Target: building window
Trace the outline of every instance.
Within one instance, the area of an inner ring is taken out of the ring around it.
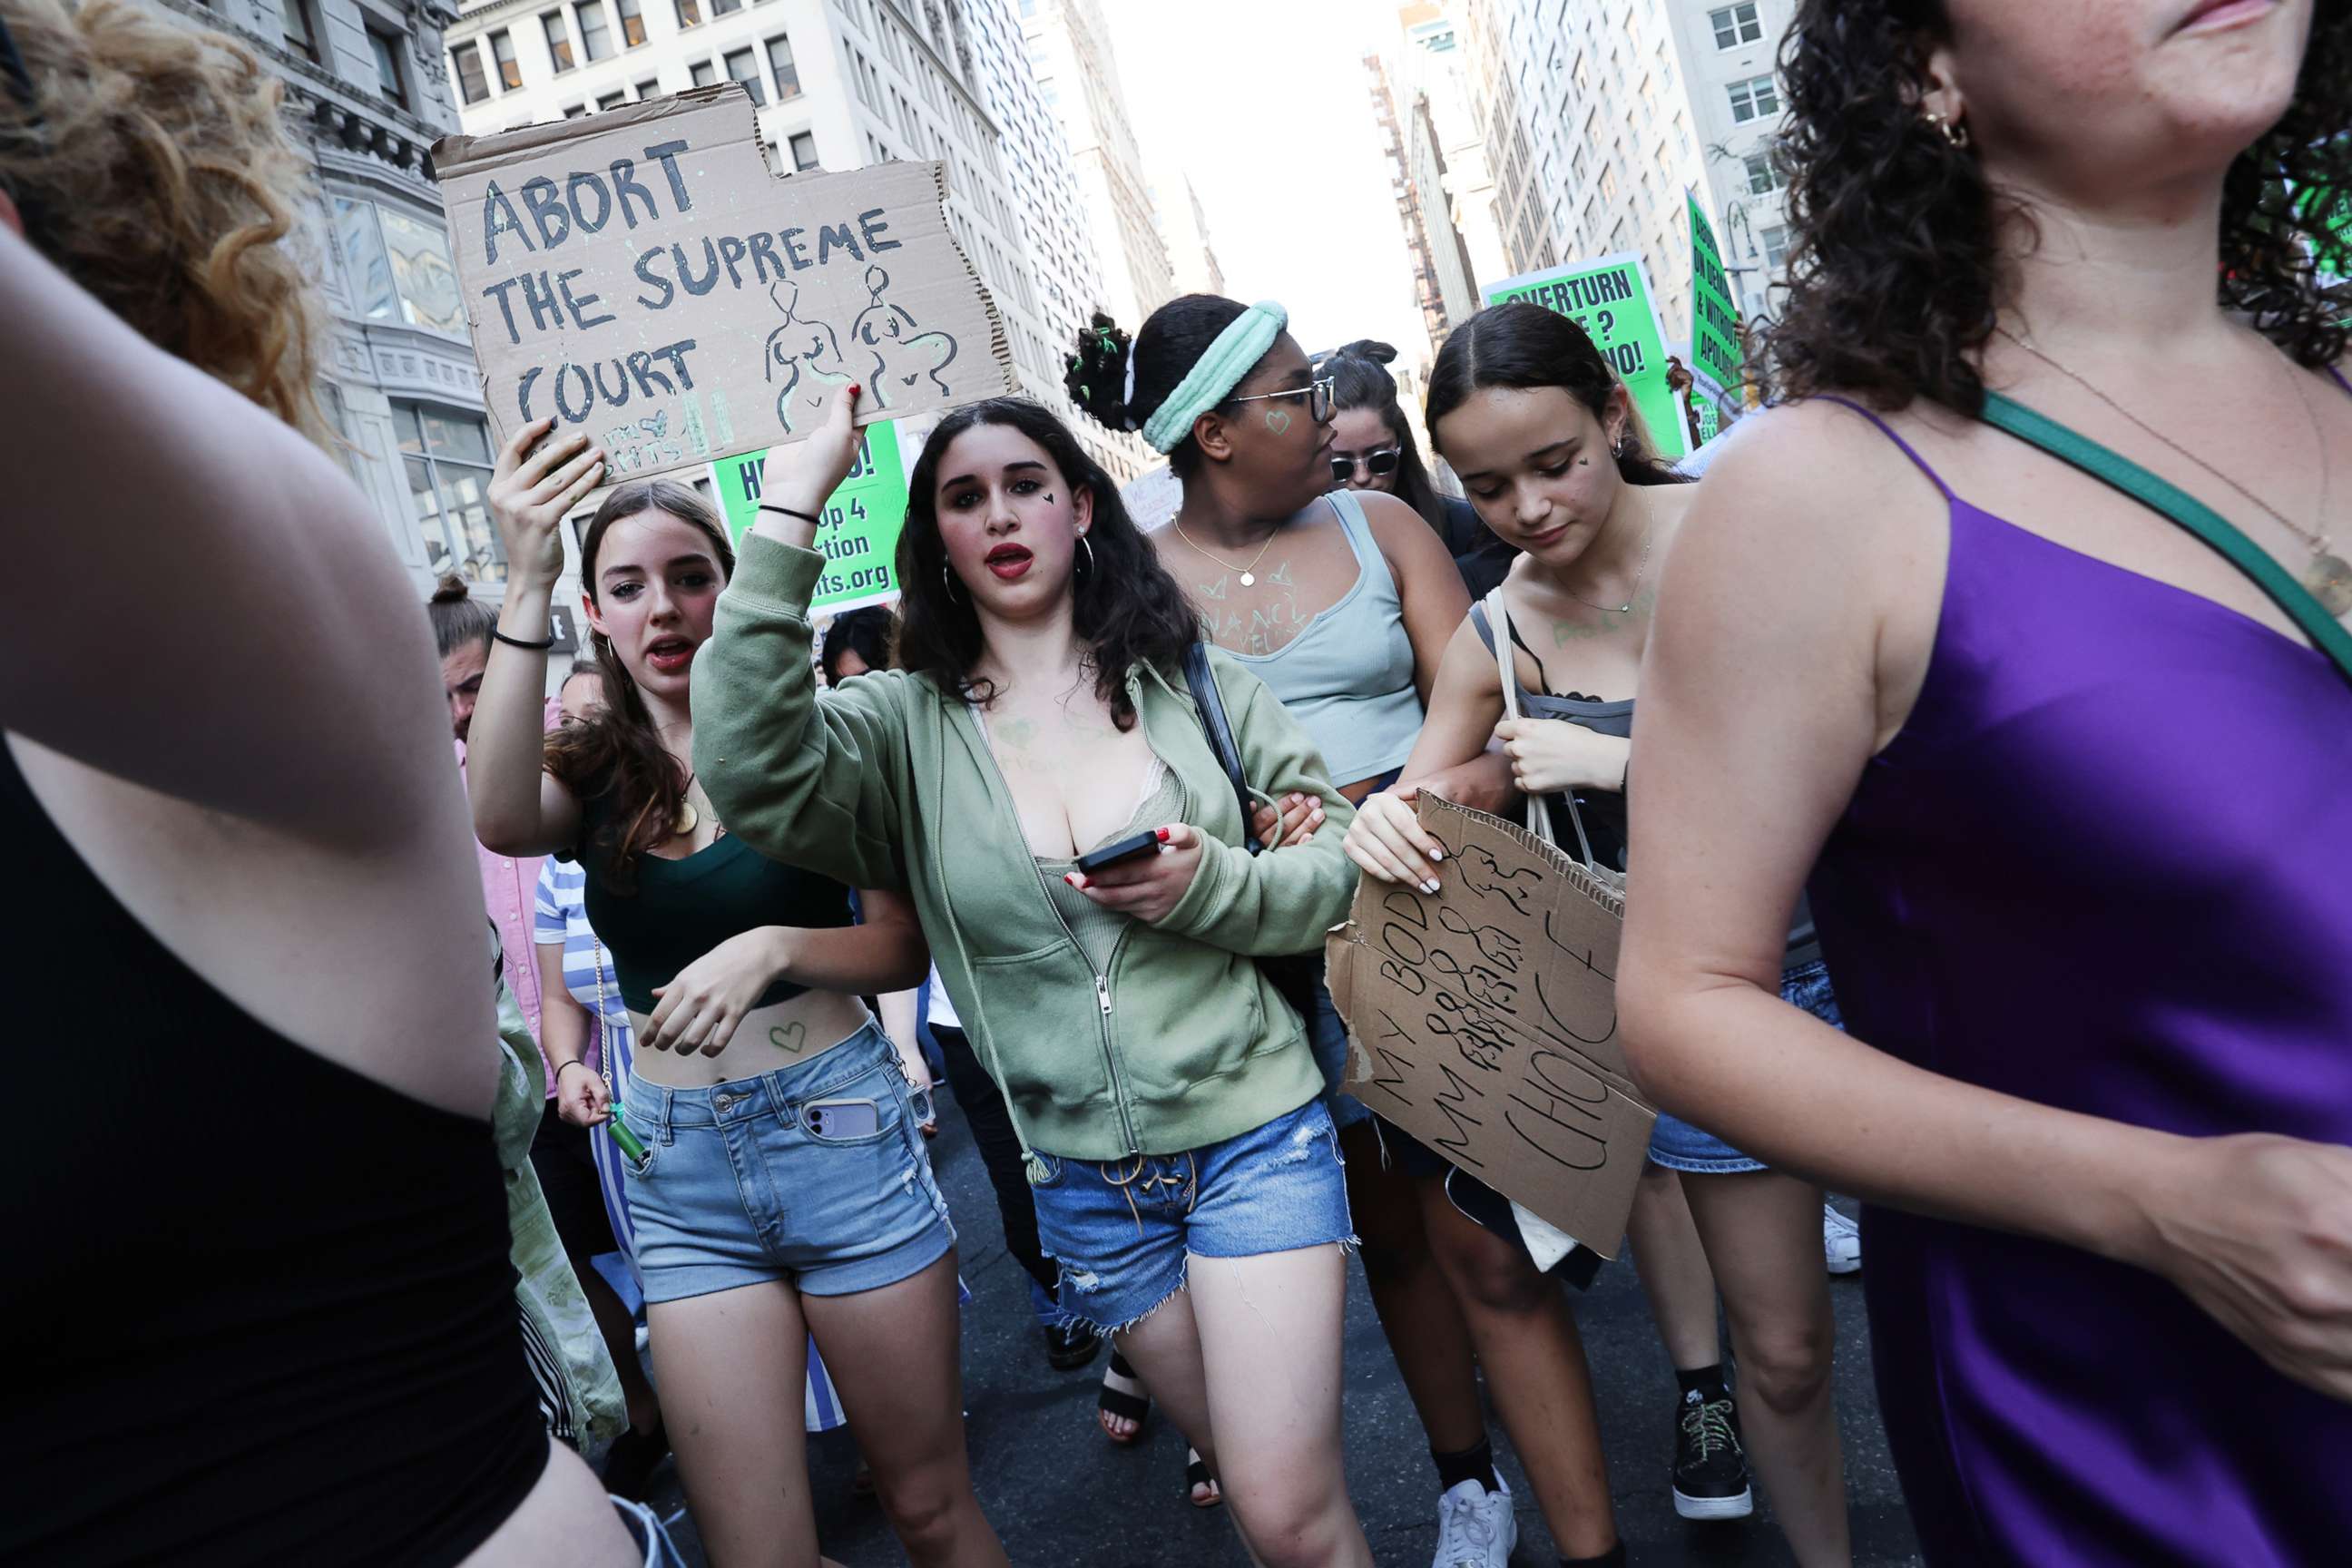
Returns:
[[[584,117],[589,111],[586,102],[580,102],[565,106],[562,110],[562,115],[565,120]]]
[[[394,399],[393,416],[410,490],[412,513],[426,549],[429,568],[436,576],[453,572],[471,583],[501,584],[507,575],[505,560],[485,500],[492,468],[487,424],[479,417]]]
[[[282,38],[288,50],[316,63],[320,58],[310,0],[279,0]]]
[[[554,73],[562,74],[574,68],[575,62],[564,21],[561,11],[551,11],[541,15],[541,19]]]
[[[507,90],[520,89],[523,83],[512,40],[508,31],[502,29],[488,35],[502,88]]]
[[[380,89],[384,98],[396,106],[404,110],[411,106],[401,56],[403,39],[395,36],[389,36],[372,26],[364,28],[377,72]]]
[[[763,105],[767,100],[756,57],[751,49],[730,51],[723,57],[727,76],[743,86],[755,105]]]
[[[333,203],[337,238],[353,289],[356,310],[362,318],[426,328],[463,339],[467,330],[446,234],[437,224],[364,200],[337,196]]]
[[[489,95],[487,77],[478,47],[470,41],[458,46],[453,55],[462,98],[467,105],[483,102]]]
[[[593,62],[609,57],[613,51],[610,33],[602,0],[580,0],[573,8],[579,29],[583,54],[588,61]]]
[[[1742,3],[1711,11],[1708,17],[1717,49],[1729,49],[1759,41],[1762,36],[1757,4]]]
[[[690,69],[692,84],[698,88],[705,88],[716,85],[719,79],[716,66],[710,60],[699,60],[692,63]]]
[[[793,134],[789,140],[789,149],[795,172],[810,172],[818,168],[818,158],[814,132],[801,132]]]
[[[1618,187],[1613,169],[1613,164],[1604,164],[1601,181],[1601,188],[1602,199],[1613,203],[1617,196]]]
[[[674,0],[675,10],[681,31],[700,26],[703,20],[698,0]]]
[[[628,101],[628,96],[625,89],[617,89],[599,96],[596,100],[596,108],[600,110],[606,110],[621,107]]]
[[[711,16],[715,17],[732,14],[743,8],[743,0],[710,0],[709,7]]]
[[[1780,188],[1780,181],[1768,153],[1759,152],[1746,156],[1743,161],[1747,174],[1748,193],[1754,195],[1765,195]]]
[[[1778,114],[1780,107],[1774,79],[1769,74],[1728,84],[1729,102],[1734,121],[1739,124]]]
[[[766,51],[779,102],[800,96],[801,88],[793,55],[788,37],[781,34],[767,39]]]
[[[636,96],[640,101],[652,99],[660,95],[660,87],[657,79],[646,79],[635,84]]]
[[[646,43],[647,36],[639,0],[615,0],[625,47],[631,48],[641,47]]]
[[[1778,268],[1785,259],[1789,247],[1788,231],[1785,226],[1777,224],[1764,226],[1759,235],[1764,261],[1769,268]]]

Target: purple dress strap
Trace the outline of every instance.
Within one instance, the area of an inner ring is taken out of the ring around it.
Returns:
[[[2326,367],[2327,374],[2348,395],[2352,395],[2352,380],[2347,380],[2341,369],[2332,364]]]
[[[1932,466],[1882,416],[1861,403],[1841,395],[1823,394],[1811,399],[1842,405],[1862,416],[1882,433],[1933,482],[1948,501],[1958,500],[1955,493]]]

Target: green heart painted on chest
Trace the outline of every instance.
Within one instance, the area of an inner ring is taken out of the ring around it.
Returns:
[[[772,1027],[768,1034],[772,1045],[796,1055],[805,1048],[806,1025],[796,1021],[786,1025]]]

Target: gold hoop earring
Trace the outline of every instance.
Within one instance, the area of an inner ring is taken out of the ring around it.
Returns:
[[[1090,541],[1087,535],[1081,533],[1076,540],[1085,555],[1085,575],[1089,577],[1093,574],[1096,564],[1095,556]]]
[[[1964,122],[1957,119],[1949,119],[1935,111],[1924,111],[1922,117],[1927,125],[1942,137],[1948,146],[1954,150],[1965,150],[1971,144],[1971,137]]]

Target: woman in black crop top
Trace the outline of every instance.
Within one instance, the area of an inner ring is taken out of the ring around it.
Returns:
[[[5,515],[16,593],[0,624],[0,807],[23,907],[0,955],[15,1033],[0,1333],[13,1346],[0,1560],[12,1563],[470,1564],[477,1568],[616,1568],[635,1559],[590,1470],[546,1437],[526,1373],[490,1114],[499,1065],[480,895],[417,600],[365,500],[328,454],[312,400],[314,306],[299,257],[278,244],[316,187],[308,157],[284,136],[277,79],[244,46],[132,6],[0,0],[0,396],[13,444]],[[125,654],[128,636],[173,649],[168,667]]]
[[[846,888],[767,859],[725,831],[693,773],[689,671],[734,559],[719,518],[690,486],[657,479],[609,490],[581,540],[583,606],[607,698],[593,716],[543,737],[540,717],[552,585],[562,566],[562,519],[605,478],[602,453],[580,435],[556,435],[544,421],[521,429],[500,455],[488,496],[510,563],[499,628],[470,725],[468,785],[481,842],[506,854],[576,856],[586,867],[586,913],[606,949],[639,1048],[616,1097],[584,1062],[557,1064],[561,1113],[583,1126],[619,1121],[646,1151],[625,1171],[664,1406],[701,1415],[669,1426],[689,1504],[715,1563],[814,1563],[818,1548],[805,1486],[777,1481],[803,1471],[802,1391],[808,1339],[814,1336],[908,1554],[917,1564],[1000,1565],[1005,1560],[971,1490],[962,1437],[953,1236],[917,1128],[923,1118],[889,1042],[857,997],[919,984],[929,959],[908,900],[893,889],[859,889],[865,924],[853,926]]]

